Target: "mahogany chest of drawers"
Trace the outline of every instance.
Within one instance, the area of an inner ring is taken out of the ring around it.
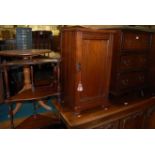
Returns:
[[[113,96],[120,96],[127,93],[136,92],[142,94],[147,87],[148,85],[148,64],[150,48],[150,34],[151,33],[138,30],[117,29],[115,34],[114,35],[114,36],[113,56],[112,61],[111,80],[110,87],[110,94]]]

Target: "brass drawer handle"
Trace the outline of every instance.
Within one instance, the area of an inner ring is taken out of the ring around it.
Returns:
[[[124,65],[129,66],[130,64],[130,60],[124,60],[123,63]]]
[[[82,64],[78,63],[77,62],[76,67],[77,72],[80,72],[81,70],[81,65]]]
[[[122,80],[122,84],[124,85],[128,85],[129,80],[127,78],[126,80]]]
[[[144,81],[144,76],[140,76],[138,77],[139,81]]]

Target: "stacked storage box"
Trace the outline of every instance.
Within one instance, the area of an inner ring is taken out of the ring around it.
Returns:
[[[23,50],[26,49],[32,49],[32,29],[30,28],[16,28],[16,43],[17,49]]]

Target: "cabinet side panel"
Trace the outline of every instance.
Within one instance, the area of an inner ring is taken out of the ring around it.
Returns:
[[[117,92],[117,84],[118,86],[117,82],[118,74],[117,72],[119,68],[119,60],[120,62],[119,56],[120,54],[119,53],[121,45],[121,33],[120,31],[116,31],[118,32],[114,34],[114,38],[112,52],[113,52],[112,55],[112,64],[111,71],[110,86],[110,94],[115,94],[113,93]]]
[[[62,31],[61,38],[61,52],[62,58],[61,69],[62,79],[61,77],[62,89],[62,102],[63,106],[72,107],[74,106],[75,98],[75,75],[76,77],[75,70],[75,61],[76,41],[76,33],[72,31]]]

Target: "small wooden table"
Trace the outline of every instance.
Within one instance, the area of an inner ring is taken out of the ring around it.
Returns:
[[[51,107],[45,104],[41,99],[42,97],[39,98],[38,94],[41,94],[42,90],[43,89],[41,89],[35,93],[31,93],[33,90],[32,85],[31,70],[30,66],[36,64],[45,63],[54,62],[58,62],[58,60],[52,59],[54,60],[42,59],[41,60],[41,61],[35,58],[34,60],[34,57],[41,55],[43,55],[47,53],[49,54],[51,51],[52,50],[44,49],[34,49],[30,50],[12,50],[0,51],[0,56],[11,57],[17,58],[21,58],[21,60],[13,61],[14,62],[9,62],[5,63],[5,62],[0,66],[4,66],[3,65],[8,67],[12,65],[23,66],[24,83],[23,87],[18,93],[14,100],[14,97],[10,98],[12,102],[13,101],[16,101],[17,97],[19,102],[17,103],[15,108],[13,110],[13,115],[18,111],[22,104],[20,101],[24,101],[24,95],[25,97],[29,95],[31,99],[37,99],[38,97],[38,103],[43,107],[48,110],[52,109],[51,108]],[[50,96],[51,92],[52,93],[51,89],[50,88],[46,95],[46,91],[43,90],[44,91],[42,94],[44,96]],[[53,92],[53,94],[58,94],[59,96],[59,93],[57,93]],[[9,96],[9,92],[7,95]],[[48,89],[46,88],[45,88],[46,90]],[[25,92],[27,93],[22,93]]]
[[[15,58],[19,57],[24,60],[32,59],[32,58],[36,56],[41,55],[48,53],[52,52],[50,51],[52,50],[40,49],[34,49],[30,50],[12,50],[0,51],[0,56],[10,57],[14,57]],[[22,90],[21,91],[25,90],[26,89],[30,89],[32,88],[31,84],[30,75],[30,67],[27,65],[26,64],[23,68],[24,78],[24,85]]]

